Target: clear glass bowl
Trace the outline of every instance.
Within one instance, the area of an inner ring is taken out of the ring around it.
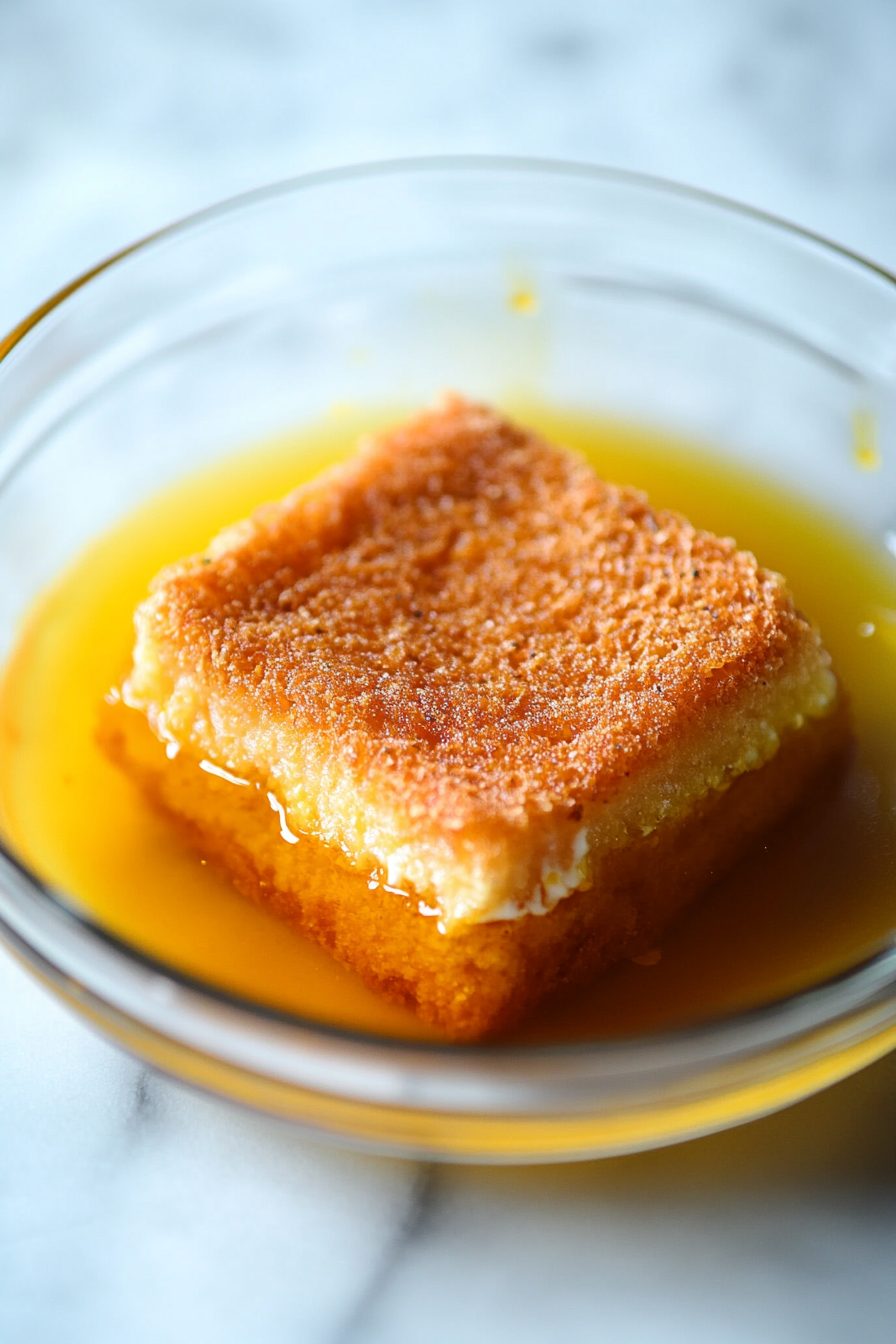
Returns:
[[[689,190],[629,175],[550,163],[458,159],[389,164],[309,177],[246,196],[164,230],[78,279],[24,322],[0,347],[0,661],[13,645],[18,621],[36,595],[83,545],[151,491],[229,450],[320,418],[334,402],[422,404],[447,385],[496,401],[521,393],[560,407],[647,423],[703,443],[835,512],[882,547],[896,548],[896,453],[892,453],[896,376],[896,282],[863,260],[772,219]],[[64,1001],[135,1053],[190,1082],[373,1149],[452,1160],[543,1161],[628,1151],[704,1133],[780,1107],[861,1067],[896,1045],[896,951],[889,948],[836,980],[753,1012],[662,1036],[559,1046],[449,1047],[373,1038],[270,1011],[190,980],[93,926],[5,851],[0,856],[0,931],[13,949]],[[856,473],[842,445],[856,407],[877,415],[883,466],[873,474]]]

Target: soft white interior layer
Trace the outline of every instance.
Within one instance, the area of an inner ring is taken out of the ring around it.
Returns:
[[[187,673],[162,692],[161,662],[144,642],[123,695],[128,702],[146,713],[155,732],[174,752],[179,746],[236,777],[257,784],[279,801],[285,842],[290,832],[309,834],[338,849],[375,881],[417,894],[422,912],[439,918],[445,928],[549,912],[563,897],[600,881],[601,856],[685,812],[709,792],[726,788],[737,776],[766,764],[776,754],[782,734],[831,711],[838,691],[826,654],[813,642],[773,683],[756,685],[735,704],[707,713],[704,723],[615,790],[610,798],[586,804],[578,822],[552,813],[531,815],[522,826],[502,820],[449,831],[436,828],[425,816],[411,819],[390,801],[388,787],[352,763],[351,744],[341,743],[339,754],[327,752],[318,739],[303,740],[289,721],[258,720],[235,697],[211,695]]]

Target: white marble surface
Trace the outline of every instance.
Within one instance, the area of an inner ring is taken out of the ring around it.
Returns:
[[[435,1169],[333,1150],[148,1073],[74,1021],[0,952],[0,1340],[7,1344],[185,1341],[200,1344],[458,1341],[738,1342],[891,1341],[896,1334],[896,1063],[892,1059],[780,1116],[672,1150],[605,1162],[538,1170]],[[7,327],[79,269],[171,217],[238,190],[314,167],[409,153],[467,150],[538,153],[625,165],[695,182],[789,216],[896,268],[896,7],[888,0],[419,0],[334,0],[328,5],[268,0],[0,0],[0,326]]]

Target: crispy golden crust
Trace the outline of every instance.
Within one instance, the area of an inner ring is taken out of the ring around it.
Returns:
[[[641,493],[601,483],[586,464],[484,408],[451,397],[440,408],[370,442],[355,458],[221,536],[208,551],[160,574],[147,620],[169,686],[185,668],[197,682],[241,701],[259,722],[272,717],[290,722],[311,753],[343,754],[353,773],[382,781],[405,814],[453,830],[485,820],[519,825],[536,812],[576,813],[581,804],[607,797],[718,708],[735,704],[746,687],[774,680],[785,666],[819,644],[817,635],[795,609],[782,581],[729,541],[697,530],[678,514],[653,510]]]
[[[704,886],[724,873],[757,835],[790,809],[816,771],[847,739],[844,707],[786,736],[774,760],[702,799],[687,815],[663,823],[653,832],[606,856],[599,891],[577,892],[547,914],[472,926],[448,939],[401,894],[381,888],[371,891],[363,875],[346,867],[340,854],[307,839],[293,846],[282,843],[277,820],[259,790],[240,788],[203,771],[186,751],[170,761],[142,715],[119,705],[103,706],[100,739],[107,753],[127,770],[195,847],[252,899],[314,939],[386,997],[408,1006],[456,1040],[476,1040],[514,1026],[548,996],[580,987],[617,960],[651,948],[678,913]]]
[[[167,754],[140,716],[120,705],[106,712],[105,744],[190,838],[248,894],[309,934],[387,996],[405,1002],[458,1039],[476,1039],[516,1023],[548,994],[580,984],[612,961],[650,945],[687,901],[787,807],[845,731],[826,654],[781,581],[728,541],[697,531],[678,514],[652,510],[641,494],[601,483],[584,463],[485,409],[451,397],[437,410],[368,443],[355,458],[219,536],[206,552],[163,571],[137,615],[138,644],[127,696],[169,742]]]

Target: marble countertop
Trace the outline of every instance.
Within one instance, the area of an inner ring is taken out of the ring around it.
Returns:
[[[188,1341],[192,1344],[366,1344],[471,1340],[718,1344],[893,1340],[896,1325],[896,1057],[780,1115],[711,1138],[635,1157],[536,1170],[439,1167],[363,1156],[308,1141],[278,1122],[245,1113],[148,1072],[77,1022],[0,951],[0,1338],[7,1344]],[[888,0],[551,0],[366,0],[335,0],[327,6],[289,0],[4,0],[0,7],[0,327],[7,328],[79,270],[167,220],[239,190],[311,169],[374,158],[447,151],[502,151],[580,159],[637,168],[710,188],[789,217],[896,269],[896,7]]]

